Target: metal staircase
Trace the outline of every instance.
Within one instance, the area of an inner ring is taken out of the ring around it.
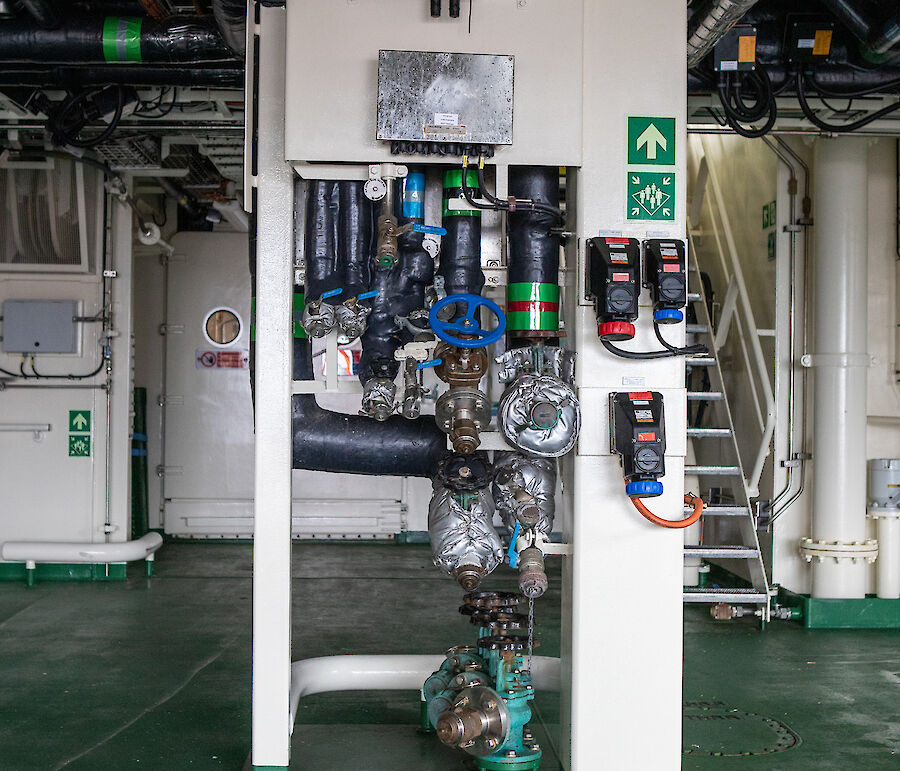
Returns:
[[[720,603],[759,606],[762,620],[769,619],[769,588],[757,533],[757,524],[751,500],[751,489],[742,465],[731,412],[722,374],[708,305],[696,260],[696,253],[691,242],[688,300],[696,315],[697,324],[688,324],[687,330],[710,349],[710,355],[687,357],[688,372],[702,366],[708,376],[704,390],[688,390],[688,439],[703,445],[696,448],[699,458],[717,458],[716,465],[686,465],[685,474],[699,477],[701,490],[697,491],[706,503],[703,515],[700,545],[684,546],[685,557],[697,557],[714,562],[734,574],[744,577],[753,585],[749,588],[709,586],[684,588],[683,600],[690,603]],[[712,452],[703,449],[711,443]]]

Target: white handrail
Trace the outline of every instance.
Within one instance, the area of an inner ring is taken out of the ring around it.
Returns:
[[[731,265],[731,277],[737,287],[741,320],[747,326],[739,328],[749,340],[757,375],[762,388],[765,405],[765,423],[759,448],[751,475],[745,480],[750,498],[759,496],[759,483],[765,462],[770,453],[770,447],[775,427],[775,402],[773,390],[753,313],[753,310],[742,271],[728,213],[724,203],[715,166],[710,162],[706,138],[702,136],[701,141],[706,158],[715,205],[715,212],[710,213],[718,214],[724,233]],[[729,272],[726,267],[726,277]]]
[[[126,562],[142,559],[150,559],[163,543],[162,537],[157,532],[150,532],[139,539],[125,542],[109,543],[82,543],[39,541],[7,541],[0,546],[0,557],[5,561],[51,563],[75,563],[98,564]]]

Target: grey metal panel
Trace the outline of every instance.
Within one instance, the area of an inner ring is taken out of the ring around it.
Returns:
[[[2,306],[3,323],[2,328],[2,352],[9,353],[73,354],[77,352],[76,322],[72,319],[77,315],[77,305],[76,301],[38,300],[5,300]]]
[[[377,111],[377,139],[384,140],[458,142],[503,145],[513,144],[513,106],[514,56],[506,55],[443,53],[416,51],[380,50],[379,57]]]

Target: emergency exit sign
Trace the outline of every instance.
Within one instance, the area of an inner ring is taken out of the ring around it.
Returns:
[[[652,117],[628,116],[627,123],[628,151],[627,156],[629,165],[650,165],[675,166],[675,117]]]
[[[91,429],[91,410],[70,410],[69,413],[68,429],[70,432],[85,433],[90,433]]]

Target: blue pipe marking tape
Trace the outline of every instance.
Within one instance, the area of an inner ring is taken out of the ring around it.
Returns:
[[[146,434],[142,433],[134,433],[133,435],[133,439],[137,441],[147,441],[148,438]]]
[[[376,297],[380,294],[380,290],[372,290],[359,294],[358,297],[359,300],[363,300],[370,299]]]
[[[338,288],[331,290],[327,291],[322,294],[322,299],[326,299],[335,296],[339,295],[343,292],[343,288]]]
[[[445,228],[436,226],[429,226],[420,224],[416,224],[412,227],[414,232],[436,235],[445,236],[447,232]]]
[[[148,451],[145,449],[132,449],[131,453],[133,457],[144,457],[148,455]]]
[[[517,568],[518,564],[518,554],[515,548],[521,526],[521,523],[517,521],[511,538],[507,554],[508,554],[510,567]]]
[[[402,216],[409,219],[424,219],[425,185],[425,174],[418,172],[414,172],[408,174],[403,183]]]
[[[415,367],[420,370],[436,366],[442,363],[442,359],[438,358],[418,363]]]

